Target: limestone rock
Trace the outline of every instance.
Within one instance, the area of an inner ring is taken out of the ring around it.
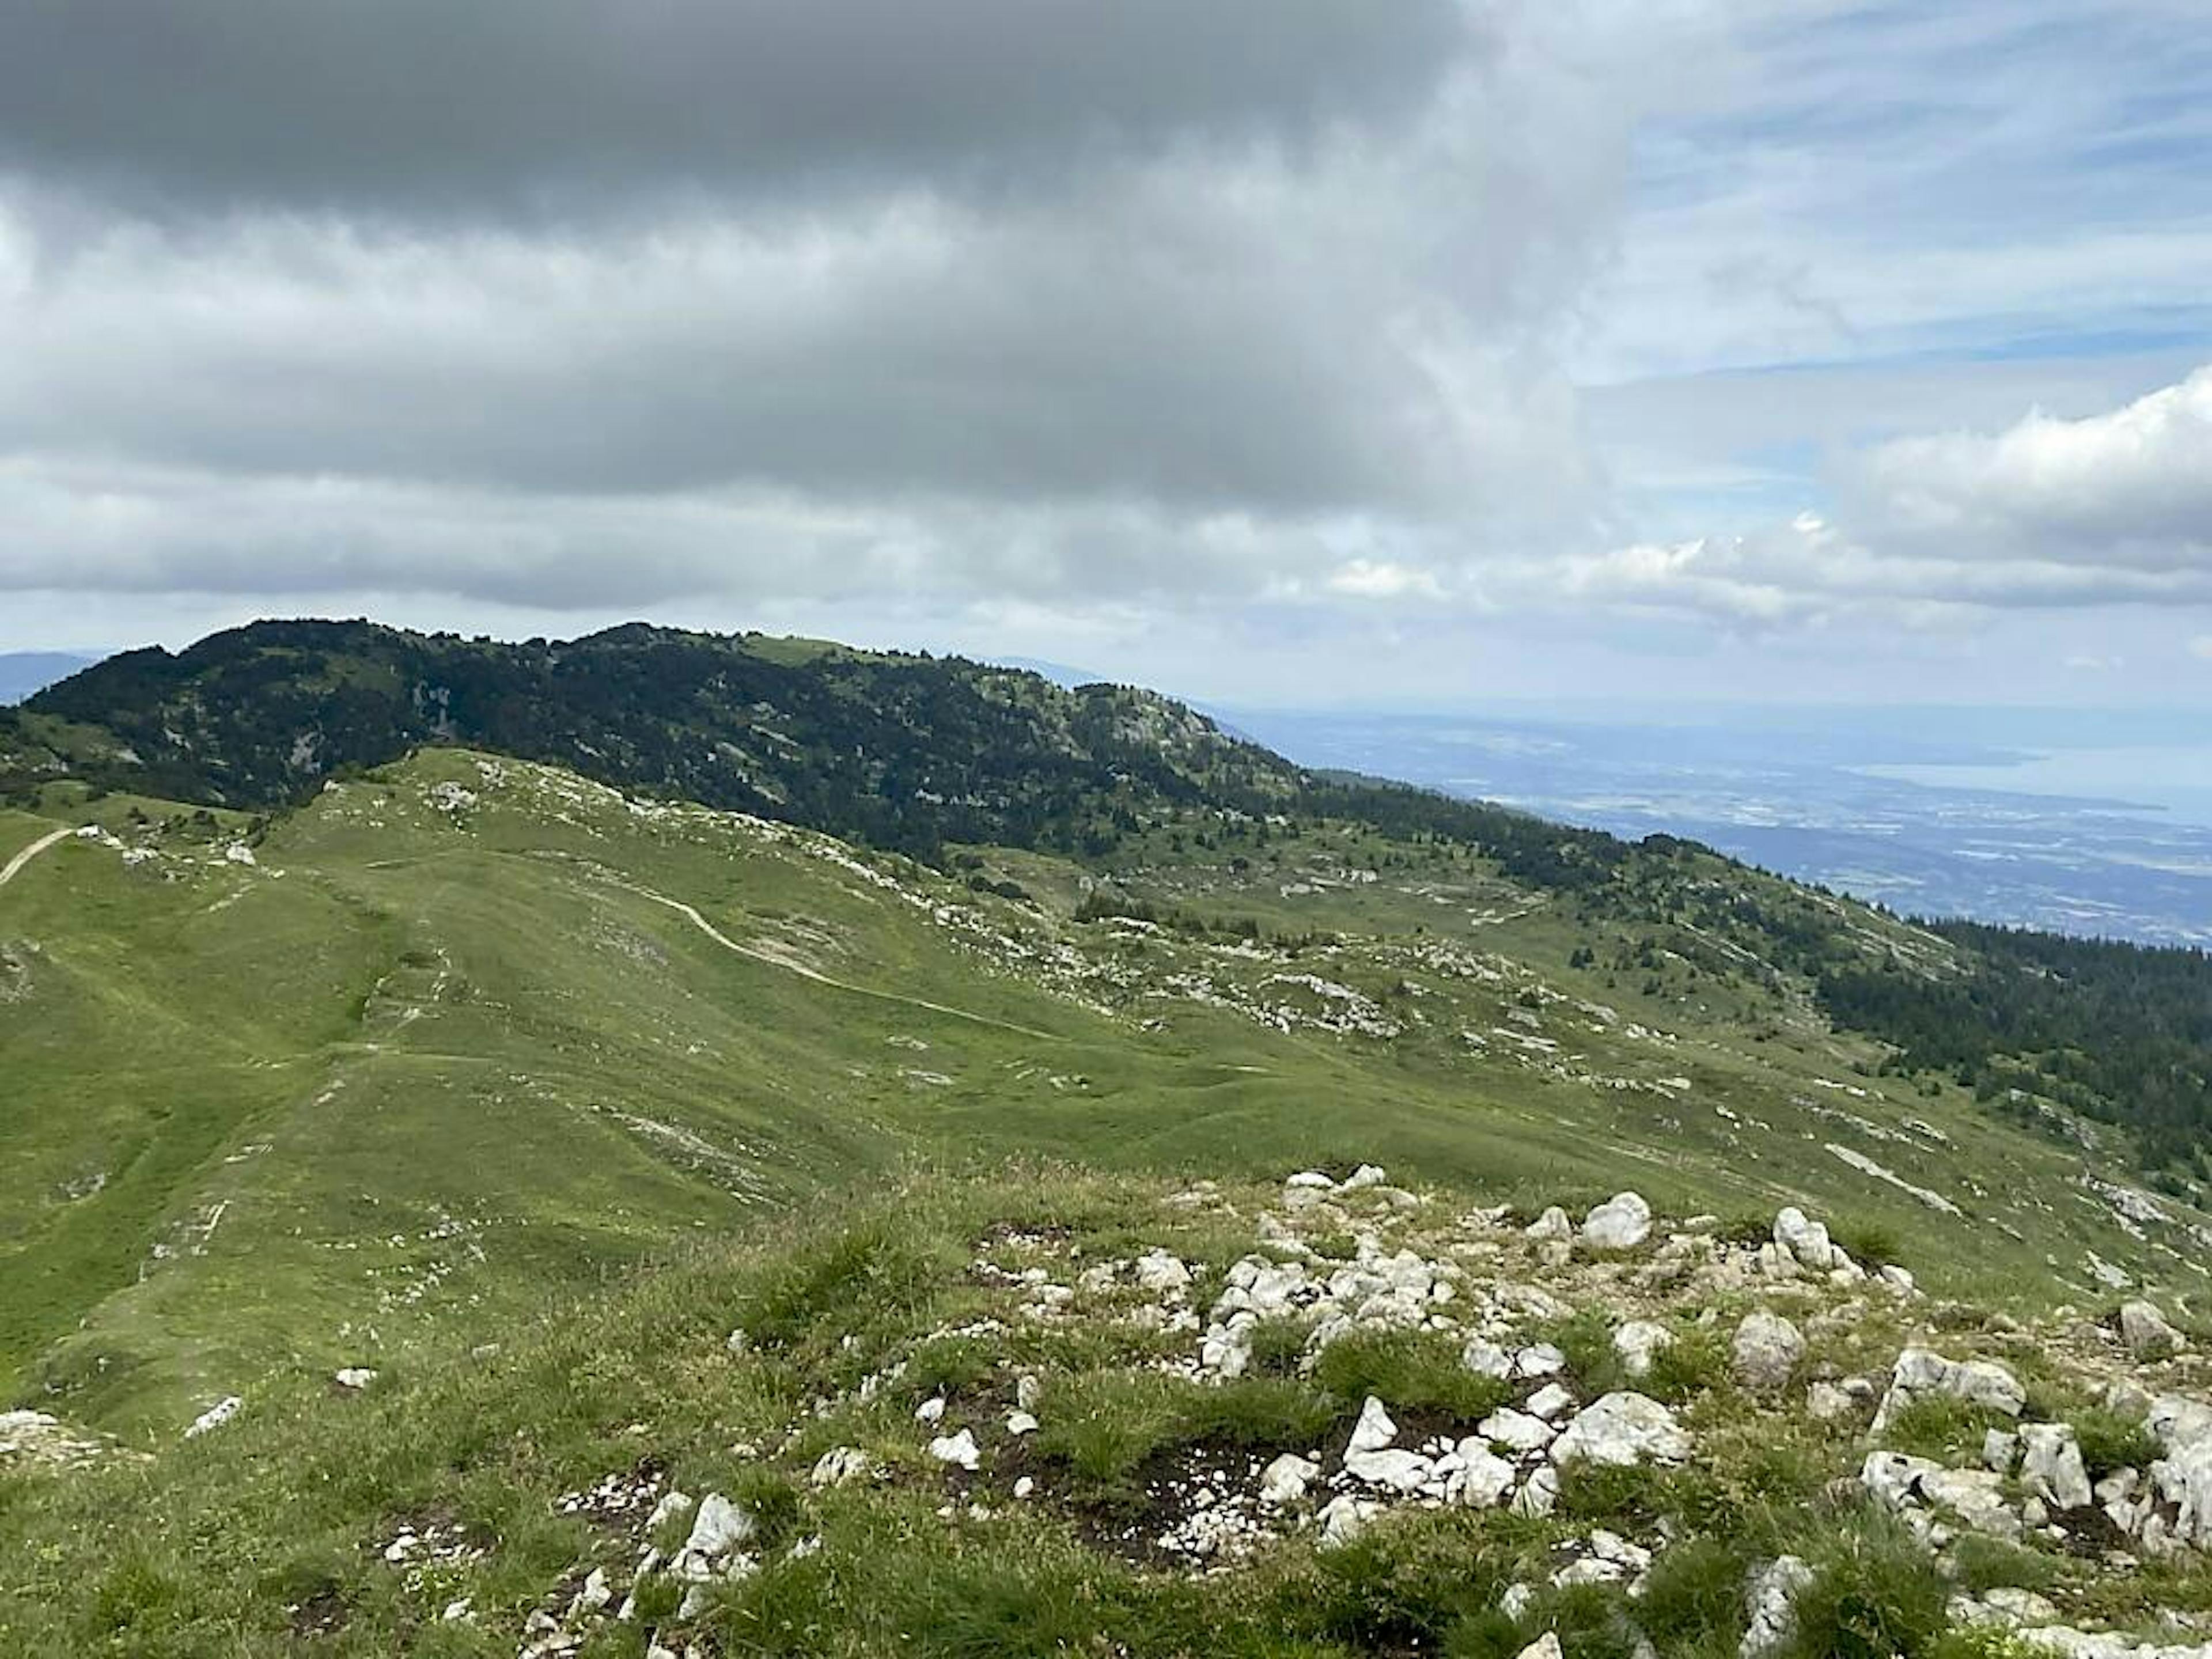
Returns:
[[[1515,1466],[1491,1452],[1482,1441],[1471,1437],[1460,1442],[1457,1452],[1459,1465],[1448,1480],[1447,1494],[1454,1501],[1473,1507],[1491,1507],[1503,1501],[1516,1482]]]
[[[687,1541],[673,1559],[671,1570],[676,1577],[696,1583],[705,1582],[735,1565],[739,1547],[752,1538],[757,1527],[753,1516],[720,1493],[711,1493],[699,1503]]]
[[[934,1438],[930,1442],[929,1451],[939,1461],[973,1472],[980,1465],[980,1449],[969,1429],[963,1428],[954,1436]]]
[[[838,1486],[866,1474],[870,1471],[871,1461],[866,1450],[855,1447],[840,1446],[823,1453],[815,1464],[810,1474],[810,1484],[817,1489]]]
[[[1577,1415],[1553,1443],[1550,1453],[1553,1462],[1562,1466],[1581,1459],[1613,1466],[1629,1467],[1648,1460],[1666,1463],[1681,1462],[1689,1456],[1692,1448],[1689,1436],[1677,1425],[1670,1410],[1659,1402],[1632,1391],[1617,1391],[1603,1396]]]
[[[1652,1228],[1652,1212],[1648,1203],[1634,1192],[1624,1192],[1590,1210],[1580,1231],[1583,1243],[1592,1249],[1631,1251],[1648,1240]]]
[[[185,1431],[185,1438],[195,1438],[221,1426],[233,1419],[243,1407],[243,1400],[237,1396],[228,1396],[201,1413]]]
[[[1565,1388],[1556,1382],[1552,1382],[1537,1390],[1526,1402],[1527,1413],[1547,1423],[1552,1422],[1574,1404],[1573,1395]]]
[[[1542,1242],[1571,1239],[1574,1231],[1571,1219],[1562,1207],[1555,1206],[1547,1208],[1539,1218],[1524,1230],[1524,1236],[1531,1241]]]
[[[1827,1273],[1838,1266],[1837,1255],[1825,1224],[1809,1220],[1802,1211],[1791,1206],[1778,1212],[1773,1224],[1773,1239],[1778,1247],[1785,1251],[1803,1268],[1815,1273]]]
[[[1814,1581],[1813,1570],[1798,1557],[1784,1555],[1753,1571],[1746,1591],[1750,1623],[1739,1647],[1740,1659],[1768,1659],[1787,1648],[1796,1636],[1795,1597]]]
[[[1928,1348],[1906,1347],[1895,1361],[1891,1384],[1872,1425],[1876,1434],[1883,1431],[1896,1414],[1917,1399],[1947,1394],[2008,1416],[2018,1417],[2025,1404],[2025,1390],[2012,1373],[2001,1364],[1985,1359],[1954,1362]]]
[[[1807,1409],[1812,1417],[1820,1421],[1835,1421],[1851,1415],[1858,1407],[1857,1401],[1842,1388],[1826,1381],[1814,1381],[1808,1389]]]
[[[1285,1453],[1276,1457],[1261,1474],[1260,1501],[1267,1505],[1280,1505],[1297,1502],[1304,1498],[1310,1483],[1320,1474],[1320,1465],[1294,1454]]]
[[[2070,1510],[2087,1506],[2094,1496],[2073,1428],[2065,1424],[2026,1424],[2020,1431],[2025,1451],[2021,1478],[2028,1492],[2057,1510]]]
[[[1537,1417],[1512,1407],[1502,1407],[1482,1420],[1477,1432],[1487,1442],[1522,1453],[1539,1450],[1552,1443],[1556,1432],[1551,1425]]]
[[[2133,1300],[2123,1305],[2119,1316],[2121,1334],[2130,1351],[2141,1358],[2164,1358],[2179,1351],[2187,1345],[2185,1338],[2166,1319],[2155,1305],[2145,1300]]]
[[[1638,1320],[1626,1322],[1613,1333],[1613,1344],[1630,1378],[1641,1379],[1649,1374],[1655,1355],[1674,1342],[1673,1334],[1666,1326],[1652,1321]]]
[[[1757,1389],[1773,1390],[1787,1386],[1807,1350],[1804,1338],[1792,1322],[1763,1309],[1747,1315],[1738,1327],[1732,1343],[1732,1364],[1736,1376],[1746,1386]]]

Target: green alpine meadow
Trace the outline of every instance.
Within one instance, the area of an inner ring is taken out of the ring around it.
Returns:
[[[1636,842],[1281,759],[1167,698],[948,659],[645,629],[514,647],[353,624],[272,623],[94,666],[0,715],[0,1644],[22,1655],[733,1655],[2182,1656],[2212,1640],[2212,1030],[2202,957],[1902,918],[1658,836]]]

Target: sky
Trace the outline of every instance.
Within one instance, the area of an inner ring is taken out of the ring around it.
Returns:
[[[518,637],[647,620],[1066,663],[1219,702],[1457,709],[1498,699],[2212,707],[2212,43],[2198,0],[21,0],[0,11],[0,651],[172,645],[262,615],[333,615]]]

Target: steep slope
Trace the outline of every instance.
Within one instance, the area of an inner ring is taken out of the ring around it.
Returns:
[[[252,1396],[273,1371],[389,1364],[455,1328],[513,1320],[553,1295],[917,1161],[963,1168],[1032,1156],[1218,1179],[1374,1158],[1483,1202],[1592,1202],[1626,1185],[1676,1209],[1758,1219],[1791,1202],[1825,1213],[1863,1254],[1900,1259],[1932,1285],[2008,1298],[2110,1297],[2100,1275],[2160,1286],[2192,1306],[2199,1213],[2128,1185],[2121,1157],[2022,1130],[1956,1086],[1872,1075],[1881,1050],[1827,1028],[1802,977],[1755,959],[1725,975],[1504,872],[1470,849],[1322,819],[1269,824],[1227,811],[1166,819],[1128,839],[1113,874],[1033,851],[954,848],[943,872],[768,820],[629,796],[555,769],[479,753],[433,750],[326,787],[303,810],[270,823],[116,795],[76,806],[99,822],[32,862],[0,896],[0,1041],[11,1088],[0,1122],[1,1358],[15,1397],[160,1446],[221,1399]],[[1942,945],[1864,912],[1848,912],[1863,953],[1944,966]],[[41,839],[52,819],[0,817],[1,851]],[[1686,915],[1679,943],[1723,956],[1740,946]],[[1680,884],[1711,878],[1684,853]]]

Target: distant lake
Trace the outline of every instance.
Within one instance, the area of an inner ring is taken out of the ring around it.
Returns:
[[[1919,915],[1958,915],[2071,933],[2212,947],[2212,732],[2189,711],[1808,708],[1698,709],[1693,717],[1566,718],[1505,708],[1454,715],[1229,710],[1234,726],[1306,765],[1346,768],[1509,804],[1632,838],[1662,830],[1688,836],[1762,866]]]
[[[2160,811],[2191,823],[2212,825],[2212,743],[2197,745],[2123,745],[2064,750],[1992,763],[1961,764],[1906,763],[1863,764],[1850,769],[1863,775],[1945,789],[1996,790],[2039,795],[2110,800],[2128,809]]]

